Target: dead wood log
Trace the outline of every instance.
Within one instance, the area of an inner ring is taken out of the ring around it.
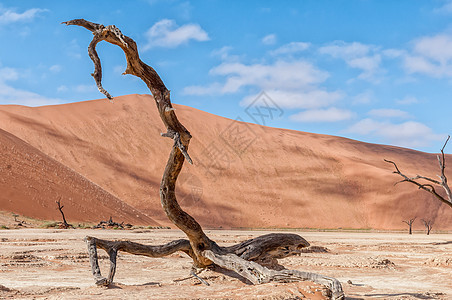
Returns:
[[[139,55],[135,41],[129,37],[122,34],[120,30],[113,25],[106,26],[90,22],[83,19],[76,19],[62,23],[68,25],[75,25],[83,27],[92,32],[94,36],[88,48],[89,55],[94,64],[95,69],[92,75],[96,82],[98,88],[110,101],[112,97],[101,85],[102,73],[100,60],[96,51],[96,45],[103,40],[120,47],[126,56],[127,66],[124,74],[129,74],[139,77],[149,88],[154,98],[161,119],[165,126],[167,131],[160,135],[173,139],[174,141],[160,185],[160,197],[162,206],[168,218],[180,229],[185,233],[188,238],[190,250],[186,248],[174,251],[184,251],[189,254],[193,261],[195,267],[204,268],[217,263],[240,274],[255,284],[260,282],[254,279],[259,276],[267,278],[260,283],[272,281],[303,280],[308,278],[332,288],[333,299],[344,298],[340,282],[325,276],[308,273],[297,274],[298,271],[290,271],[276,275],[256,266],[257,264],[239,257],[238,254],[250,258],[268,257],[289,255],[297,249],[304,247],[308,244],[303,238],[295,235],[277,234],[269,235],[264,238],[259,238],[231,247],[220,247],[205,234],[197,221],[180,207],[177,201],[175,192],[176,182],[185,160],[192,164],[192,160],[188,153],[189,142],[192,137],[190,133],[179,121],[171,104],[170,93],[155,70],[140,60]],[[93,238],[87,238],[91,264],[96,282],[104,283],[97,262],[96,246],[105,247],[110,257],[110,273],[105,283],[112,281],[115,272],[117,251],[121,250],[134,254],[145,255],[141,252],[134,253],[135,248],[145,249],[145,253],[151,254],[155,249],[147,247],[163,247],[161,246],[145,246],[130,242],[108,241],[103,241]],[[171,243],[163,246],[169,247],[170,252],[178,248]],[[239,263],[222,263],[222,262],[235,260]],[[179,242],[178,247],[182,245],[187,246],[186,242]],[[243,272],[244,269],[250,269],[250,272]],[[123,245],[121,247],[111,245]],[[329,283],[333,280],[334,284]]]
[[[408,182],[416,185],[420,189],[424,190],[434,195],[437,199],[446,204],[452,208],[452,194],[449,186],[447,180],[445,173],[445,165],[446,167],[445,159],[445,155],[444,150],[451,136],[448,136],[441,150],[441,155],[437,155],[437,159],[439,164],[440,172],[441,172],[439,176],[440,181],[425,176],[417,175],[414,177],[409,177],[401,172],[398,167],[396,163],[392,161],[384,159],[384,161],[393,164],[396,170],[392,173],[398,174],[405,179],[395,183],[396,184],[404,182]],[[444,196],[438,193],[433,185],[433,184],[438,185],[444,189],[446,196]],[[418,180],[423,180],[429,183],[423,183]]]
[[[105,221],[101,220],[98,224],[93,227],[94,229],[103,228],[101,229],[110,228],[117,228],[124,229],[126,226],[126,228],[130,228],[134,225],[128,224],[124,224],[124,222],[120,223],[116,222],[114,222],[111,215],[108,221]]]
[[[97,285],[107,286],[113,282],[116,269],[116,257],[119,250],[132,254],[157,258],[166,256],[178,251],[186,252],[191,257],[193,257],[193,252],[189,241],[182,239],[170,242],[164,245],[153,246],[141,244],[129,241],[109,241],[88,236],[84,238],[86,243],[87,243],[90,261],[91,269]],[[110,267],[108,277],[102,277],[98,262],[97,248],[100,248],[106,251],[109,256],[110,262]]]

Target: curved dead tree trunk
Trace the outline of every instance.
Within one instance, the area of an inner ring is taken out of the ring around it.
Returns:
[[[309,245],[302,237],[292,234],[271,234],[247,241],[231,247],[221,247],[208,238],[197,221],[180,207],[176,199],[175,191],[176,181],[185,160],[193,163],[187,151],[192,134],[179,122],[171,103],[170,93],[155,70],[140,60],[136,43],[130,38],[122,34],[120,30],[113,25],[106,26],[90,22],[83,19],[75,19],[62,24],[82,26],[92,32],[94,36],[88,48],[89,55],[95,66],[93,76],[99,89],[107,98],[112,99],[111,95],[101,85],[102,73],[101,64],[95,46],[101,41],[106,41],[118,46],[124,51],[127,62],[127,68],[123,74],[130,74],[138,77],[143,80],[151,91],[158,109],[160,117],[166,128],[167,132],[160,135],[173,139],[174,143],[170,153],[160,186],[160,197],[162,206],[169,219],[188,236],[188,241],[181,240],[160,246],[147,246],[125,241],[105,241],[90,237],[86,238],[88,246],[93,274],[98,284],[107,284],[112,282],[116,267],[116,253],[120,250],[134,254],[155,257],[167,255],[176,251],[184,251],[192,258],[195,267],[204,268],[214,264],[235,271],[253,283],[263,283],[271,281],[287,281],[310,280],[326,285],[330,290],[333,299],[340,299],[344,297],[341,285],[337,279],[311,273],[285,270],[281,271],[270,270],[250,260],[258,260],[266,258],[279,258],[300,253],[300,249]],[[106,250],[110,257],[110,272],[107,279],[102,277],[98,266],[96,246]]]
[[[74,226],[70,225],[72,224],[67,223],[65,216],[63,211],[64,205],[62,207],[61,202],[61,197],[58,197],[60,198],[56,201],[57,207],[60,212],[62,216],[63,222],[61,223],[61,227],[65,229],[67,229]]]

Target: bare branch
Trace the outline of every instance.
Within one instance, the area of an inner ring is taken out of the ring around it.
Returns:
[[[181,239],[162,245],[153,246],[149,245],[144,245],[128,241],[109,241],[87,236],[84,240],[87,244],[90,258],[90,262],[93,275],[96,281],[96,285],[102,285],[107,286],[113,282],[116,269],[116,258],[118,251],[123,251],[131,254],[140,255],[151,257],[163,257],[179,251],[184,252],[193,258],[194,255],[188,240]],[[110,268],[108,278],[102,277],[98,262],[97,249],[98,247],[106,251],[110,259]]]
[[[445,155],[444,150],[450,138],[450,135],[448,135],[448,138],[447,138],[445,143],[442,148],[441,151],[442,161],[439,156],[437,156],[439,163],[441,171],[441,176],[440,174],[441,181],[441,185],[445,191],[447,195],[449,201],[452,203],[452,194],[447,182],[447,178],[445,174],[445,165],[446,167],[445,159]]]
[[[450,138],[450,136],[449,134],[445,142],[445,143],[442,148],[441,150],[441,154],[442,152],[444,155],[444,150]]]
[[[390,160],[384,159],[385,162],[390,163],[394,166],[395,170],[392,172],[399,175],[404,179],[395,183],[394,185],[404,182],[409,182],[416,185],[420,189],[422,189],[434,195],[437,199],[451,207],[452,207],[452,198],[450,189],[447,183],[447,179],[444,172],[445,168],[445,160],[444,149],[450,137],[449,135],[441,151],[442,155],[442,161],[438,155],[438,160],[440,165],[441,173],[441,182],[438,181],[425,176],[418,175],[414,177],[409,177],[401,172],[396,163]],[[433,185],[429,184],[422,184],[416,180],[422,179],[433,183],[442,187],[446,191],[447,199],[438,193],[435,189]]]
[[[174,140],[174,147],[176,147],[179,149],[190,164],[193,164],[192,160],[181,141],[179,133],[172,130],[173,129],[167,129],[169,130],[165,133],[161,133],[161,136],[166,137],[168,137]]]
[[[95,71],[91,74],[95,80],[97,86],[99,91],[105,95],[109,100],[112,100],[113,98],[103,87],[101,82],[102,78],[102,72],[101,63],[98,55],[96,50],[96,46],[99,42],[103,40],[103,39],[100,32],[96,31],[94,35],[93,39],[89,45],[88,50],[89,56],[93,62],[95,67]]]
[[[412,180],[423,179],[439,185],[442,184],[439,181],[432,179],[428,177],[418,175],[412,178],[409,178]]]

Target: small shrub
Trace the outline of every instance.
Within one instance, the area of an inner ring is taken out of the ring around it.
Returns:
[[[78,224],[76,227],[80,229],[91,229],[92,227],[91,225],[87,224]]]
[[[54,228],[59,227],[59,222],[46,222],[42,224],[41,227],[44,228]]]

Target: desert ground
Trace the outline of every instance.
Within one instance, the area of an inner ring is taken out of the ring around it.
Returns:
[[[321,286],[309,282],[293,283],[272,283],[253,286],[233,274],[208,270],[202,272],[198,275],[208,282],[209,286],[190,276],[191,259],[182,252],[163,258],[150,258],[120,253],[114,285],[108,288],[95,286],[91,273],[84,237],[88,235],[106,239],[126,239],[146,244],[162,244],[185,236],[181,231],[169,229],[101,230],[85,229],[51,229],[27,228],[19,229],[0,230],[1,251],[0,256],[0,299],[7,299],[299,299],[323,299]],[[278,260],[284,268],[315,272],[338,278],[342,284],[348,299],[452,299],[452,285],[450,278],[452,271],[452,234],[434,233],[428,236],[421,231],[409,236],[406,232],[390,233],[386,232],[332,231],[293,231],[309,241],[312,249],[300,255]],[[228,245],[264,234],[268,231],[206,230],[207,235],[222,245]],[[108,259],[104,250],[99,250],[101,269],[105,276],[108,269]]]

